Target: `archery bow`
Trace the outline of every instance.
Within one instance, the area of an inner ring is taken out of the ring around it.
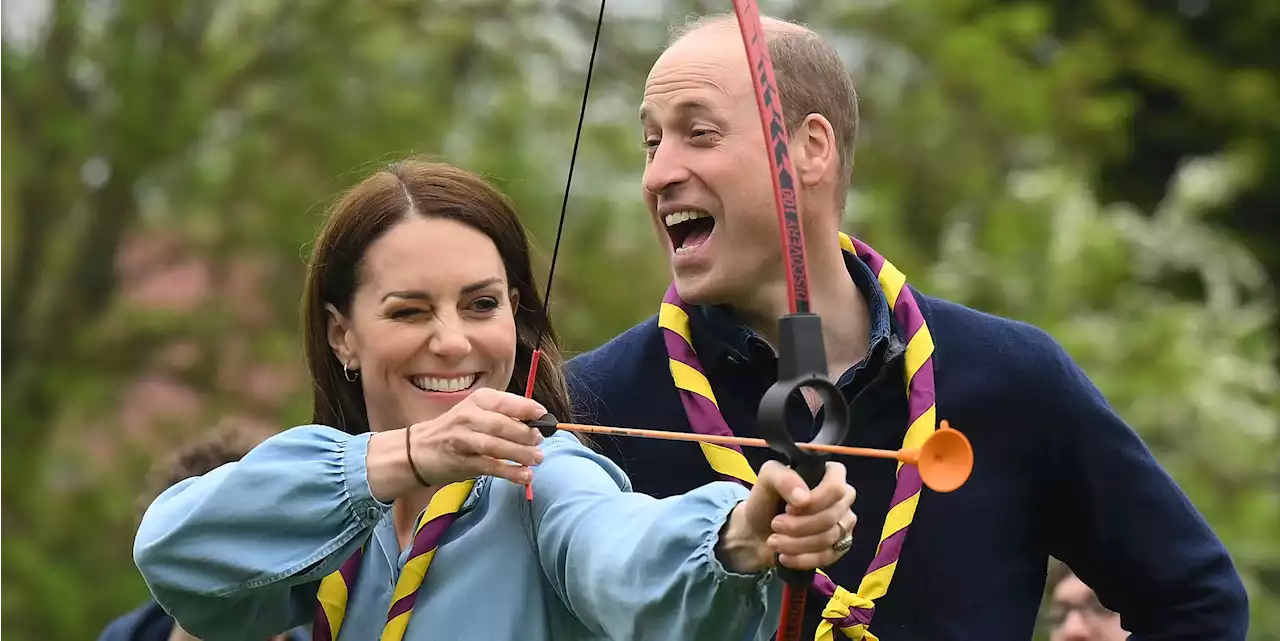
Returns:
[[[843,441],[847,431],[847,410],[840,392],[827,378],[827,362],[820,317],[809,309],[808,275],[803,234],[789,153],[789,139],[766,37],[755,0],[732,0],[746,53],[766,145],[786,265],[789,313],[779,318],[778,379],[763,395],[758,410],[758,425],[770,447],[780,453],[811,489],[819,484],[824,473],[826,458],[822,453],[803,450],[796,445],[786,425],[786,407],[788,396],[805,388],[813,389],[822,399],[822,425],[812,442],[816,444],[837,445]],[[814,577],[814,570],[799,571],[780,565],[779,572],[786,582],[777,638],[781,641],[794,641],[800,637],[807,591]]]
[[[820,317],[810,311],[806,256],[789,151],[789,138],[764,31],[756,0],[732,0],[745,50],[764,135],[786,264],[786,274],[790,313],[779,318],[778,379],[765,393],[758,408],[758,424],[769,447],[778,452],[812,489],[821,482],[827,458],[822,453],[798,447],[786,426],[786,399],[806,387],[821,396],[823,417],[820,430],[811,443],[832,446],[842,443],[847,430],[847,410],[839,390],[827,379],[827,364]],[[779,566],[779,572],[786,582],[777,639],[784,641],[799,639],[807,590],[814,576],[814,570],[801,571]],[[569,173],[571,183],[590,83],[591,67],[590,63]],[[550,414],[530,423],[548,437],[557,429],[557,419]],[[557,253],[570,191],[567,183],[556,240]],[[591,57],[592,65],[598,44],[605,4],[602,0]],[[534,351],[526,395],[531,394],[540,352]],[[546,297],[549,302],[552,276],[548,277]],[[553,276],[556,257],[554,252],[550,269]],[[526,497],[532,497],[530,484]],[[549,313],[546,302],[542,313]]]
[[[556,236],[544,294],[542,313],[549,317],[549,304],[555,271],[571,189],[572,182],[585,116],[595,58],[602,29],[606,0],[601,0],[588,67],[567,177],[558,220]],[[542,354],[540,347],[542,336],[536,337],[526,384],[525,397],[532,398],[539,364]],[[533,501],[533,487],[531,479],[526,486],[526,500]],[[540,428],[544,435],[548,436],[555,431],[553,427],[549,429]],[[554,422],[555,418],[549,414],[537,420],[544,421],[549,418]],[[545,327],[551,326],[546,322]]]

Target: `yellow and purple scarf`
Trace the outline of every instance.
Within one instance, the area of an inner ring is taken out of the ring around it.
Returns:
[[[440,541],[449,526],[456,520],[458,512],[472,490],[475,479],[448,484],[436,492],[418,521],[409,558],[396,584],[381,641],[402,641],[420,589]],[[338,637],[367,545],[363,546],[342,565],[339,570],[322,579],[318,592],[313,631],[313,641],[334,641]]]
[[[832,641],[837,628],[848,638],[863,641],[879,641],[868,629],[875,611],[875,601],[887,592],[923,487],[917,467],[899,462],[895,489],[874,556],[856,594],[836,585],[821,569],[815,574],[813,587],[829,599],[815,635],[816,641]],[[899,325],[904,328],[908,343],[904,357],[909,420],[902,447],[917,449],[936,428],[936,402],[932,353],[934,345],[923,316],[903,274],[869,246],[840,233],[841,250],[854,254],[873,270]],[[699,434],[732,435],[693,347],[687,305],[671,285],[660,308],[659,321],[669,359],[670,370],[692,429]],[[723,476],[750,486],[757,477],[739,447],[702,444],[701,448],[712,469]]]

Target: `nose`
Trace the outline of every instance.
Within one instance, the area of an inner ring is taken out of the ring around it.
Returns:
[[[455,360],[463,357],[471,352],[471,343],[466,331],[465,322],[456,314],[438,314],[435,320],[433,331],[428,341],[428,347],[432,353],[444,360]]]
[[[1090,641],[1094,638],[1092,634],[1092,630],[1085,618],[1080,612],[1072,611],[1066,617],[1052,635],[1052,641]]]
[[[661,194],[672,187],[688,180],[690,176],[690,171],[684,162],[677,143],[673,141],[663,140],[658,144],[645,168],[643,176],[643,186],[646,192],[653,195]]]

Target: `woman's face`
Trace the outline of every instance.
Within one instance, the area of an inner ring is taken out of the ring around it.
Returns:
[[[329,341],[340,361],[359,373],[362,387],[371,431],[401,428],[438,417],[481,386],[505,391],[513,374],[516,346],[515,306],[518,298],[508,283],[502,259],[494,243],[480,231],[453,220],[410,217],[391,228],[367,248],[348,317],[330,309]]]

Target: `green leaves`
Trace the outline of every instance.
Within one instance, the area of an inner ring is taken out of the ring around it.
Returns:
[[[517,204],[539,251],[543,278],[552,251],[595,16],[595,5],[490,0],[358,3],[315,0],[191,3],[131,0],[106,13],[90,2],[56,2],[44,30],[4,42],[4,479],[6,632],[16,639],[89,638],[146,595],[129,557],[134,505],[145,468],[158,454],[229,419],[289,427],[310,420],[296,309],[306,256],[323,211],[339,192],[382,163],[414,151],[438,156],[489,175]],[[1274,287],[1256,258],[1276,251],[1261,232],[1236,239],[1219,230],[1224,211],[1261,227],[1269,220],[1237,204],[1274,180],[1279,89],[1269,47],[1274,3],[1189,19],[1128,0],[1087,3],[900,0],[893,2],[763,3],[765,12],[785,10],[839,44],[858,86],[862,121],[846,228],[887,255],[921,290],[1042,326],[1066,346],[1120,412],[1143,436],[1226,542],[1250,585],[1257,639],[1280,640],[1280,471]],[[551,310],[569,353],[589,349],[656,312],[669,276],[639,196],[644,161],[635,114],[646,75],[671,25],[689,10],[728,11],[728,2],[670,2],[644,11],[612,7],[606,16],[556,274]],[[1171,182],[1180,154],[1196,156]],[[53,606],[75,602],[75,617]]]

